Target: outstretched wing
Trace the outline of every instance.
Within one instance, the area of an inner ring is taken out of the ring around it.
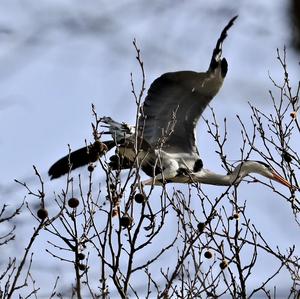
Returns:
[[[199,118],[206,107],[212,99],[218,92],[222,85],[227,72],[228,65],[226,59],[222,57],[222,45],[227,35],[227,32],[234,22],[237,16],[230,20],[221,33],[214,49],[208,71],[204,73],[199,73],[191,71],[183,71],[164,74],[153,82],[148,91],[147,96],[143,105],[139,122],[139,130],[144,139],[150,144],[152,148],[160,147],[169,153],[184,153],[198,157],[198,151],[195,142],[195,128]]]
[[[153,148],[161,146],[166,151],[170,153],[181,153],[198,154],[195,142],[194,130],[198,120],[203,111],[212,98],[212,96],[201,94],[197,87],[199,83],[203,81],[206,73],[198,73],[190,71],[182,71],[180,72],[168,73],[164,74],[153,82],[148,91],[148,94],[142,108],[142,114],[139,121],[139,128],[142,129],[143,137]]]

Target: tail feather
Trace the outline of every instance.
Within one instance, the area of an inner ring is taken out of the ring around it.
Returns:
[[[222,45],[224,40],[226,39],[228,30],[233,26],[234,22],[237,18],[239,16],[235,16],[230,20],[221,33],[220,37],[219,38],[217,41],[215,48],[213,51],[212,58],[210,63],[209,70],[213,70],[218,66],[218,62],[220,62],[222,53]],[[226,60],[224,60],[223,65],[224,63],[224,68],[227,66]]]
[[[119,123],[115,121],[109,117],[104,117],[101,119],[102,127],[109,129],[107,132],[103,132],[103,134],[108,134],[112,136],[113,140],[101,142],[97,141],[93,144],[89,146],[84,147],[72,152],[59,160],[51,166],[48,172],[51,179],[54,179],[66,174],[70,171],[85,165],[89,163],[94,162],[102,156],[105,152],[122,143],[133,135],[135,131],[134,128],[124,123]],[[100,148],[104,143],[106,149]],[[127,167],[128,162],[125,166]]]
[[[85,165],[89,163],[94,162],[106,152],[113,148],[116,145],[114,141],[105,141],[101,142],[97,141],[93,144],[89,146],[84,147],[72,152],[59,160],[51,166],[48,172],[50,179],[54,179],[66,174],[70,171]]]

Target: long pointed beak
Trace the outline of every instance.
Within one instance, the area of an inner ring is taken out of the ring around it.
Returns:
[[[286,186],[291,189],[297,190],[298,188],[294,186],[284,178],[277,173],[276,172],[272,172],[272,179]]]

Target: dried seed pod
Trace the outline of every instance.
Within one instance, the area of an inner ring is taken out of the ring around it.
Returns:
[[[233,216],[234,219],[239,220],[240,216],[239,217],[239,213],[234,213]]]
[[[85,266],[87,265],[83,264],[79,263],[78,266],[78,267],[81,271],[85,271],[87,267]]]
[[[96,167],[92,164],[89,164],[88,166],[88,170],[89,172],[93,172],[95,168]]]
[[[136,193],[134,198],[137,203],[142,203],[146,202],[146,198],[144,194],[140,193]]]
[[[70,198],[68,201],[68,203],[69,207],[73,208],[77,208],[79,204],[79,200],[76,198]]]
[[[282,157],[286,162],[290,163],[292,161],[292,157],[291,156],[288,152],[284,151],[282,155]]]
[[[84,260],[85,258],[85,254],[81,252],[79,253],[78,254],[78,259],[80,260]]]
[[[96,140],[93,144],[88,147],[88,156],[89,162],[96,162],[108,149],[106,145],[98,140]]]
[[[297,112],[296,111],[292,111],[290,114],[290,115],[292,119],[296,119],[297,115]]]
[[[107,153],[108,148],[107,148],[106,144],[103,143],[98,140],[97,140],[93,143],[92,147],[94,151],[95,152],[102,156],[106,151]]]
[[[205,228],[205,225],[207,225],[203,222],[199,222],[197,226],[198,230],[201,232],[203,232]]]
[[[204,253],[204,257],[208,259],[211,259],[213,255],[211,251],[208,250]]]
[[[109,158],[110,160],[110,162],[108,163],[112,170],[116,170],[119,169],[121,164],[120,163],[120,157],[117,155],[113,155]]]
[[[48,216],[48,211],[44,208],[40,208],[37,212],[37,217],[42,220],[45,220]]]
[[[226,267],[227,269],[228,263],[226,260],[222,260],[222,261],[219,265],[222,270],[224,270]]]
[[[124,214],[120,219],[120,223],[122,227],[126,228],[130,227],[133,221],[133,220],[128,214]]]

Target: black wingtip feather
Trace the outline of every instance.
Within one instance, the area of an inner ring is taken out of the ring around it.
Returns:
[[[222,51],[222,44],[225,39],[226,39],[228,30],[232,27],[235,21],[238,17],[238,15],[237,15],[233,17],[224,28],[218,40],[217,41],[212,57],[209,68],[210,70],[214,70],[218,65],[218,63],[221,57]]]

